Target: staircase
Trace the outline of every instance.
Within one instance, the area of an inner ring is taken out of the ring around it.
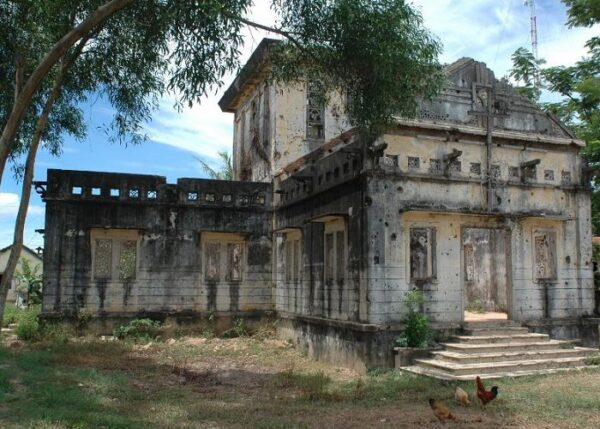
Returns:
[[[547,334],[530,333],[527,329],[510,320],[501,321],[467,322],[465,329],[465,335],[455,336],[452,342],[442,344],[445,350],[432,352],[429,359],[415,359],[415,365],[400,369],[445,380],[472,380],[478,375],[485,379],[550,373],[560,371],[585,367],[585,359],[598,353],[597,349],[574,347],[571,341],[551,340]]]

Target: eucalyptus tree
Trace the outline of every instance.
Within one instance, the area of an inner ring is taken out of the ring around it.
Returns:
[[[0,36],[0,182],[9,157],[27,152],[22,196],[15,236],[14,253],[22,242],[22,234],[36,152],[41,142],[59,151],[62,133],[83,136],[85,129],[78,106],[90,96],[104,95],[116,112],[109,128],[112,138],[121,142],[140,142],[144,140],[143,125],[157,106],[157,100],[168,92],[175,95],[179,107],[194,105],[211,90],[222,85],[226,75],[239,67],[239,50],[243,42],[241,31],[243,26],[265,29],[282,36],[283,41],[272,55],[271,79],[287,81],[308,78],[318,79],[326,90],[344,90],[349,96],[349,113],[356,127],[372,136],[393,123],[394,115],[410,116],[415,113],[418,98],[432,96],[440,89],[441,69],[437,59],[441,44],[424,28],[420,14],[403,0],[273,0],[272,6],[278,17],[275,25],[270,27],[248,20],[247,13],[252,0],[8,0],[0,4],[0,24],[5,29]],[[11,276],[9,271],[0,284],[0,320]]]

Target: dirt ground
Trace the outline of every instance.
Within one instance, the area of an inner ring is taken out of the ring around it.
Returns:
[[[289,344],[271,337],[261,338],[246,337],[229,339],[194,337],[137,344],[114,341],[76,340],[61,346],[44,344],[22,344],[4,349],[6,363],[0,370],[0,427],[105,428],[137,427],[152,428],[240,428],[250,427],[276,428],[435,428],[446,427],[469,428],[600,428],[600,374],[597,370],[579,371],[555,375],[495,381],[500,387],[500,397],[484,408],[477,404],[467,408],[460,407],[453,399],[455,385],[393,371],[375,371],[365,375],[309,359]],[[429,397],[445,401],[458,418],[457,422],[439,423],[428,404]],[[30,367],[30,376],[17,376],[16,367],[29,360],[41,363]],[[2,401],[2,371],[12,371],[10,382]],[[36,391],[47,388],[53,398],[36,398]],[[461,387],[473,396],[474,383],[459,383]],[[64,405],[59,413],[56,403]]]

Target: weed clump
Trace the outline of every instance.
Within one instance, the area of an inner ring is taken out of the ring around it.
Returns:
[[[162,326],[160,322],[146,318],[141,319],[134,319],[126,325],[119,326],[118,328],[114,329],[113,334],[117,339],[124,340],[149,341],[154,339],[160,335]]]
[[[244,320],[241,318],[236,318],[233,322],[233,326],[229,329],[221,334],[221,338],[232,338],[245,337],[249,335],[249,333],[246,327]]]

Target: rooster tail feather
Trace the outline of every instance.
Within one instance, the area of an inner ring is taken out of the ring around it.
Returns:
[[[485,388],[479,376],[476,377],[476,382],[478,391],[484,391],[485,389]]]

